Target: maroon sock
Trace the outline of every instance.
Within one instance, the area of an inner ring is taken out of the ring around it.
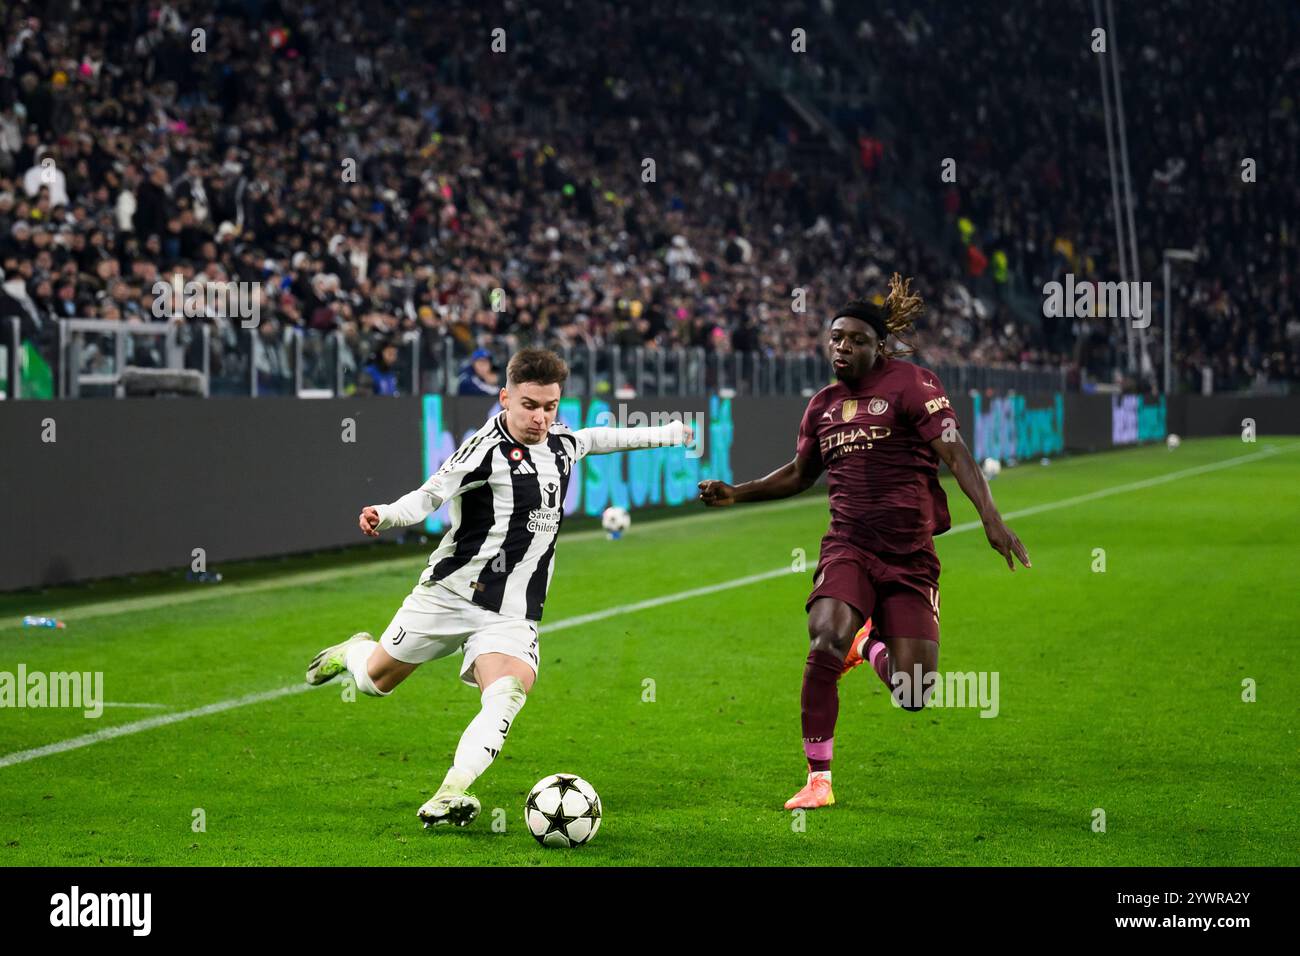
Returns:
[[[833,735],[838,713],[838,684],[843,664],[833,653],[814,649],[807,657],[801,695],[801,716],[804,747],[810,771],[826,771],[830,769],[833,752]]]

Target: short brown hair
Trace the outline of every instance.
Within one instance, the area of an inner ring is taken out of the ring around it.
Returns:
[[[529,347],[520,350],[510,358],[507,369],[507,380],[510,385],[519,385],[525,383],[535,383],[543,385],[556,384],[563,386],[569,375],[569,370],[565,361],[556,353],[547,349],[535,347]]]

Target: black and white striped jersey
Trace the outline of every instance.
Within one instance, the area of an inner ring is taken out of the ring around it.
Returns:
[[[506,429],[502,412],[469,437],[422,487],[390,505],[379,505],[380,529],[416,523],[449,500],[451,523],[421,576],[420,585],[440,584],[479,606],[509,616],[540,620],[554,566],[555,543],[563,518],[563,504],[574,464],[589,452],[590,444],[559,422],[552,425],[545,440],[531,446],[515,440]]]

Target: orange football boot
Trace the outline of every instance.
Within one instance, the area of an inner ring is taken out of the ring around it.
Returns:
[[[825,773],[815,772],[810,771],[806,785],[784,804],[785,809],[812,809],[834,805],[835,801],[829,776]]]
[[[873,623],[869,617],[862,627],[855,635],[852,641],[850,649],[844,660],[841,677],[854,668],[864,663],[865,658],[861,655],[860,651],[866,640],[870,635]]]

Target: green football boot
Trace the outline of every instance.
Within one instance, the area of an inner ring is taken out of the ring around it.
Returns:
[[[306,671],[306,682],[310,685],[320,685],[347,671],[346,654],[355,643],[363,641],[374,643],[373,636],[366,632],[359,632],[343,642],[324,649],[317,654]]]

